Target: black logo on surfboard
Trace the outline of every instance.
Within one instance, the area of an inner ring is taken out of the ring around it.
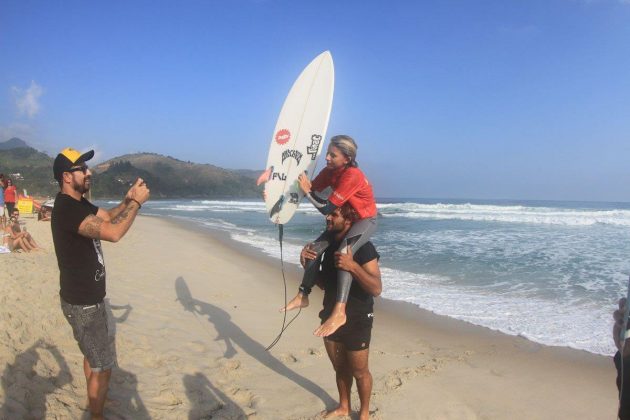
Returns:
[[[321,135],[313,134],[311,137],[311,142],[310,146],[307,147],[307,153],[312,156],[311,157],[311,161],[316,159],[320,144],[322,140],[322,136]]]
[[[297,161],[298,166],[302,158],[302,153],[297,150],[293,149],[285,150],[282,154],[282,162],[283,164],[285,160],[289,158],[293,158]]]

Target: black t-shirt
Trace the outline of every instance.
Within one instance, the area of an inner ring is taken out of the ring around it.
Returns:
[[[334,264],[334,254],[339,247],[340,243],[332,243],[324,252],[321,267],[320,275],[324,282],[324,297],[323,304],[324,308],[319,312],[319,316],[323,321],[329,317],[336,302],[337,296],[337,269]],[[366,315],[373,312],[373,296],[368,293],[360,286],[359,282],[353,279],[346,308],[347,324],[357,319],[364,319]],[[367,242],[360,248],[353,253],[353,259],[361,266],[368,262],[379,258],[380,256],[371,242]]]
[[[102,302],[106,292],[105,269],[103,255],[100,240],[87,238],[78,233],[79,226],[87,216],[97,214],[99,208],[84,198],[78,201],[63,193],[59,193],[55,200],[51,218],[51,229],[60,272],[60,296],[68,303],[78,305],[89,305]]]

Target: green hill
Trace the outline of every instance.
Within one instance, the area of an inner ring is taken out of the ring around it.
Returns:
[[[179,160],[172,157],[151,153],[140,153],[121,156],[91,167],[93,172],[92,185],[92,198],[121,198],[138,176],[142,177],[150,188],[152,198],[252,198],[261,196],[263,188],[255,186],[255,172],[247,170],[228,170],[208,164],[198,164]],[[0,143],[0,172],[12,178],[20,191],[26,189],[30,195],[53,196],[58,190],[58,185],[52,175],[53,158],[28,146],[20,147],[26,144],[18,139],[12,139],[8,142]],[[19,146],[15,148],[2,149],[7,144]]]
[[[118,157],[105,162],[94,167],[93,195],[100,197],[118,197],[126,192],[130,184],[139,176],[144,179],[151,190],[152,198],[237,198],[260,197],[262,189],[256,186],[254,181],[251,177],[243,175],[235,171],[228,170],[208,164],[198,164],[179,160],[169,156],[165,156],[152,153],[137,153]]]
[[[4,173],[5,177],[10,177],[20,192],[25,189],[30,195],[49,196],[55,194],[58,189],[58,184],[53,180],[52,173],[53,158],[30,147],[20,147],[6,150],[0,149],[0,173]]]

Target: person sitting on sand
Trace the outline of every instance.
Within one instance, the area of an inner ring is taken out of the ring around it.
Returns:
[[[50,221],[52,209],[49,207],[45,206],[41,206],[40,210],[38,213],[38,221]]]
[[[320,265],[317,252],[312,249],[311,244],[305,246],[300,255],[300,262],[304,268],[315,260],[319,268],[316,279],[316,284],[324,289],[323,309],[319,314],[322,324],[328,319],[335,308],[338,284],[337,279],[337,272],[341,270],[351,273],[353,280],[346,306],[347,322],[332,334],[323,338],[327,353],[336,373],[336,379],[339,395],[339,406],[325,413],[324,417],[349,416],[351,412],[351,389],[354,377],[356,381],[360,403],[359,420],[369,419],[369,406],[372,387],[372,376],[369,370],[368,361],[371,332],[374,317],[373,310],[373,297],[379,296],[382,290],[381,274],[378,261],[379,255],[371,242],[367,242],[354,253],[351,247],[346,254],[338,251],[339,245],[346,236],[357,216],[353,208],[347,203],[326,216],[326,231],[330,233],[331,243],[325,250]]]
[[[5,236],[6,246],[13,252],[19,250],[23,250],[27,253],[40,248],[30,234],[24,228],[24,230],[20,227],[19,218],[19,210],[15,209],[12,214],[9,222],[5,229]]]

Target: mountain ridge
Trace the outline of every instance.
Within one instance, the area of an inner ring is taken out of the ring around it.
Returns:
[[[124,195],[137,177],[142,177],[150,187],[152,198],[253,198],[262,196],[262,188],[255,185],[256,170],[230,170],[210,164],[195,163],[151,152],[143,152],[122,155],[90,167],[93,173],[92,192],[93,198],[119,198]],[[53,158],[29,146],[17,137],[0,144],[0,172],[14,178],[19,190],[26,189],[30,195],[52,196],[58,192],[58,185],[52,175]]]

